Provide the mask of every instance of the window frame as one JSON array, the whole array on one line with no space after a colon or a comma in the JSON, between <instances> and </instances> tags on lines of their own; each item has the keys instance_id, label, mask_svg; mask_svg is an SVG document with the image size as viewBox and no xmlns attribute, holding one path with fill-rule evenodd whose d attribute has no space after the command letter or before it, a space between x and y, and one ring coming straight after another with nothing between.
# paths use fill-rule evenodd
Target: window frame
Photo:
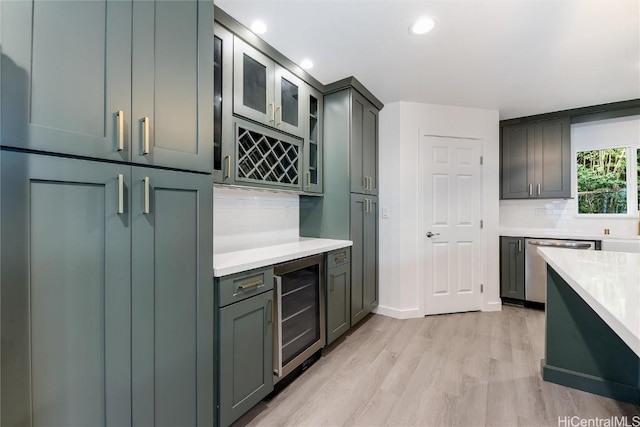
<instances>
[{"instance_id":1,"label":"window frame","mask_svg":"<svg viewBox=\"0 0 640 427\"><path fill-rule=\"evenodd\" d=\"M576 144L574 138L574 130L572 125L571 164L571 186L572 198L575 199L574 217L581 219L629 219L640 218L638 194L639 179L637 169L636 171L640 146L640 133L637 141L622 141L617 144L615 139L612 141L588 142L580 145ZM626 149L627 162L627 213L580 213L578 199L577 157L577 153L580 152L604 149L610 149L613 148L622 148ZM632 120L637 121L640 127L640 115L597 121L602 124L614 123L618 121L627 120ZM582 125L594 125L599 123L593 122L587 122Z\"/></svg>"}]
</instances>

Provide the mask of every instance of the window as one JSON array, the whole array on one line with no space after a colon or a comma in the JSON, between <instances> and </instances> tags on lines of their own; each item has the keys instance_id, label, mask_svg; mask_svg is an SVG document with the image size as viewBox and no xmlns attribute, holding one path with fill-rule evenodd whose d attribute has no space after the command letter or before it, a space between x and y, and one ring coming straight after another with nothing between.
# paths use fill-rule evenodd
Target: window
<instances>
[{"instance_id":1,"label":"window","mask_svg":"<svg viewBox=\"0 0 640 427\"><path fill-rule=\"evenodd\" d=\"M638 215L640 208L640 140L640 115L577 124L572 126L572 143L575 162L573 171L574 177L574 190L578 215L597 215L629 217Z\"/></svg>"},{"instance_id":2,"label":"window","mask_svg":"<svg viewBox=\"0 0 640 427\"><path fill-rule=\"evenodd\" d=\"M578 214L626 214L628 210L627 195L628 191L627 178L627 148L612 148L577 152L577 178Z\"/></svg>"}]
</instances>

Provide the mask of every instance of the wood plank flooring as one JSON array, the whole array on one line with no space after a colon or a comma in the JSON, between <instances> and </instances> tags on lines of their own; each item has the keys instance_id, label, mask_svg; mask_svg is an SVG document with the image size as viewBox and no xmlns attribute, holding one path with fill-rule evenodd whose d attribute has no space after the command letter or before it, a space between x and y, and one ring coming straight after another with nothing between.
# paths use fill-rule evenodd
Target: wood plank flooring
<instances>
[{"instance_id":1,"label":"wood plank flooring","mask_svg":"<svg viewBox=\"0 0 640 427\"><path fill-rule=\"evenodd\" d=\"M578 416L582 419L606 418L626 416L628 425L640 425L640 407L616 401L543 381L540 374L540 361L544 354L544 312L505 305L502 312L482 313L478 312L433 316L418 319L400 320L378 315L372 315L323 352L323 357L271 401L261 403L237 422L237 426L559 426L559 418Z\"/></svg>"}]
</instances>

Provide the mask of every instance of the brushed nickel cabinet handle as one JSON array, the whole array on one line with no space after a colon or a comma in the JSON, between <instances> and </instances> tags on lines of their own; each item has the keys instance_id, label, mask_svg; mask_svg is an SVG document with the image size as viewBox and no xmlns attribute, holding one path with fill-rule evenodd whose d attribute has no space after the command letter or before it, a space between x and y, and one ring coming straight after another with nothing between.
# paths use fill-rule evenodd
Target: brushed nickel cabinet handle
<instances>
[{"instance_id":1,"label":"brushed nickel cabinet handle","mask_svg":"<svg viewBox=\"0 0 640 427\"><path fill-rule=\"evenodd\" d=\"M241 290L245 290L260 286L264 284L263 280L262 279L258 279L251 282L242 284L237 287Z\"/></svg>"},{"instance_id":2,"label":"brushed nickel cabinet handle","mask_svg":"<svg viewBox=\"0 0 640 427\"><path fill-rule=\"evenodd\" d=\"M270 117L270 122L275 123L275 103L269 103Z\"/></svg>"},{"instance_id":3,"label":"brushed nickel cabinet handle","mask_svg":"<svg viewBox=\"0 0 640 427\"><path fill-rule=\"evenodd\" d=\"M123 151L124 147L124 114L123 110L118 110L116 113L116 130L117 136L116 134L117 144L117 151Z\"/></svg>"},{"instance_id":4,"label":"brushed nickel cabinet handle","mask_svg":"<svg viewBox=\"0 0 640 427\"><path fill-rule=\"evenodd\" d=\"M230 178L231 174L231 156L229 155L228 154L225 158L225 162L226 164L224 180Z\"/></svg>"},{"instance_id":5,"label":"brushed nickel cabinet handle","mask_svg":"<svg viewBox=\"0 0 640 427\"><path fill-rule=\"evenodd\" d=\"M522 251L522 242L519 238L518 243L518 253L521 253Z\"/></svg>"},{"instance_id":6,"label":"brushed nickel cabinet handle","mask_svg":"<svg viewBox=\"0 0 640 427\"><path fill-rule=\"evenodd\" d=\"M538 183L537 186L537 195L540 196L541 194L541 184Z\"/></svg>"},{"instance_id":7,"label":"brushed nickel cabinet handle","mask_svg":"<svg viewBox=\"0 0 640 427\"><path fill-rule=\"evenodd\" d=\"M149 117L144 117L140 120L142 121L143 141L143 147L142 154L145 155L149 154L150 150L150 144L149 137L150 139L149 128Z\"/></svg>"},{"instance_id":8,"label":"brushed nickel cabinet handle","mask_svg":"<svg viewBox=\"0 0 640 427\"><path fill-rule=\"evenodd\" d=\"M275 108L276 114L274 115L278 117L277 118L276 126L280 126L278 125L282 124L282 107L280 106L278 106Z\"/></svg>"},{"instance_id":9,"label":"brushed nickel cabinet handle","mask_svg":"<svg viewBox=\"0 0 640 427\"><path fill-rule=\"evenodd\" d=\"M117 214L123 214L124 212L124 178L123 174L119 174L118 177L118 195L117 210Z\"/></svg>"},{"instance_id":10,"label":"brushed nickel cabinet handle","mask_svg":"<svg viewBox=\"0 0 640 427\"><path fill-rule=\"evenodd\" d=\"M307 171L309 172L306 172L306 188L310 188L311 186L311 172Z\"/></svg>"},{"instance_id":11,"label":"brushed nickel cabinet handle","mask_svg":"<svg viewBox=\"0 0 640 427\"><path fill-rule=\"evenodd\" d=\"M531 184L528 185L528 190L529 196L533 196L533 185Z\"/></svg>"},{"instance_id":12,"label":"brushed nickel cabinet handle","mask_svg":"<svg viewBox=\"0 0 640 427\"><path fill-rule=\"evenodd\" d=\"M150 212L150 181L149 177L144 177L143 182L144 186L143 197L143 209L142 213L145 214L149 214Z\"/></svg>"},{"instance_id":13,"label":"brushed nickel cabinet handle","mask_svg":"<svg viewBox=\"0 0 640 427\"><path fill-rule=\"evenodd\" d=\"M273 300L272 298L268 300L268 317L267 315L268 322L269 324L273 324L275 320L274 318L275 316L275 312L273 309Z\"/></svg>"}]
</instances>

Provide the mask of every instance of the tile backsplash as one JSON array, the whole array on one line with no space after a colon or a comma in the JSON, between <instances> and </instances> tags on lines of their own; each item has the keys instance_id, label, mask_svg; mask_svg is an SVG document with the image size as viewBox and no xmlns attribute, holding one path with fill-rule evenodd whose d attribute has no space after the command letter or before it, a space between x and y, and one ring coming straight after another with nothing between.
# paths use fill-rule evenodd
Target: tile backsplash
<instances>
[{"instance_id":1,"label":"tile backsplash","mask_svg":"<svg viewBox=\"0 0 640 427\"><path fill-rule=\"evenodd\" d=\"M561 231L581 233L593 235L605 234L603 229L608 228L612 236L635 236L638 232L638 218L606 218L600 217L592 218L576 217L577 208L575 199L561 200L500 200L500 228L522 228L543 229L551 231Z\"/></svg>"},{"instance_id":2,"label":"tile backsplash","mask_svg":"<svg viewBox=\"0 0 640 427\"><path fill-rule=\"evenodd\" d=\"M274 243L291 241L299 239L299 196L290 194L237 188L226 188L215 185L214 190L214 253L227 252L269 245Z\"/></svg>"}]
</instances>

